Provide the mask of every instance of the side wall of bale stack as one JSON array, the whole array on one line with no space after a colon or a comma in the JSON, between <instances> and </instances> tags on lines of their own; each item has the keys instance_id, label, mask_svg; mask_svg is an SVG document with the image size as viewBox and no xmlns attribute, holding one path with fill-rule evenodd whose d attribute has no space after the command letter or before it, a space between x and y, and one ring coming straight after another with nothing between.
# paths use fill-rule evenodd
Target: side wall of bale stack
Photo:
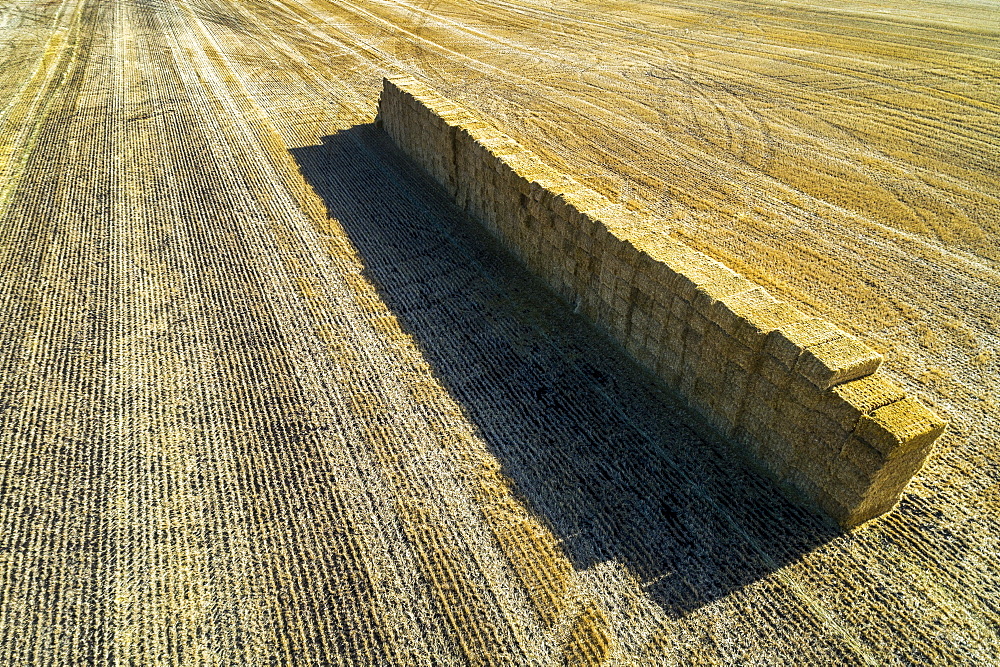
<instances>
[{"instance_id":1,"label":"side wall of bale stack","mask_svg":"<svg viewBox=\"0 0 1000 667\"><path fill-rule=\"evenodd\" d=\"M852 528L892 508L944 429L945 422L876 371L882 359L874 350L826 321L810 317L712 259L652 228L635 214L547 166L526 149L472 113L451 102L412 78L385 80L376 122L415 163L442 185L455 201L563 298L623 346L634 359L676 392L731 445L775 480L791 496L819 507L845 528Z\"/></svg>"}]
</instances>

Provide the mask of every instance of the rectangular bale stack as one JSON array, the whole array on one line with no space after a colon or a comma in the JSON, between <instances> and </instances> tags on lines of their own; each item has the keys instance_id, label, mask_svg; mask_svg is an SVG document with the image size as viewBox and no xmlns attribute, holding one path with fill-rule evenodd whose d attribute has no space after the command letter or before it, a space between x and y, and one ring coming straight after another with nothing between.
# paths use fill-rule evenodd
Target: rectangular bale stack
<instances>
[{"instance_id":1,"label":"rectangular bale stack","mask_svg":"<svg viewBox=\"0 0 1000 667\"><path fill-rule=\"evenodd\" d=\"M635 214L542 163L536 156L471 112L447 100L413 78L385 79L376 122L415 163L441 184L462 209L485 226L515 256L680 396L738 451L776 481L791 496L820 508L845 528L854 527L891 509L945 427L944 421L877 372L881 355L828 322L807 316L711 258L661 233L632 238L628 231L650 228Z\"/></svg>"}]
</instances>

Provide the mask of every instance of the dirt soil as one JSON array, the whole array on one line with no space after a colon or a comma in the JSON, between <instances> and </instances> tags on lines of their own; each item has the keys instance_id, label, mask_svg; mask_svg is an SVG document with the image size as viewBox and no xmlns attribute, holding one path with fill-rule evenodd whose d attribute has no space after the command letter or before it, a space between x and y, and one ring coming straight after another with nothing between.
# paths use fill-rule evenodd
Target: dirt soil
<instances>
[{"instance_id":1,"label":"dirt soil","mask_svg":"<svg viewBox=\"0 0 1000 667\"><path fill-rule=\"evenodd\" d=\"M0 11L0 664L483 664L987 664L1000 653L1000 416L1000 30L993 2L674 2L297 0L12 0ZM696 420L484 237L372 125L381 76L410 73L485 116L551 163L797 305L860 336L886 354L886 372L953 422L896 511L848 535L790 503L721 448Z\"/></svg>"}]
</instances>

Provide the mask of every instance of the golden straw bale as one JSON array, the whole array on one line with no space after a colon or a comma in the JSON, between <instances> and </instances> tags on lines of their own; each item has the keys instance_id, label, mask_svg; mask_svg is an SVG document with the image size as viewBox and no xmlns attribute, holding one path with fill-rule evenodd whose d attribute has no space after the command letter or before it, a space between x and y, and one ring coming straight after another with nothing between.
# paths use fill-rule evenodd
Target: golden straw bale
<instances>
[{"instance_id":1,"label":"golden straw bale","mask_svg":"<svg viewBox=\"0 0 1000 667\"><path fill-rule=\"evenodd\" d=\"M747 405L756 404L764 404L774 408L779 408L781 404L785 399L788 393L783 386L773 383L764 377L760 376L754 376L751 382L747 382Z\"/></svg>"},{"instance_id":2,"label":"golden straw bale","mask_svg":"<svg viewBox=\"0 0 1000 667\"><path fill-rule=\"evenodd\" d=\"M721 297L740 293L751 289L755 286L746 279L719 262L699 253L683 255L678 264L678 275L675 286L677 293L694 304L699 311L705 312Z\"/></svg>"},{"instance_id":3,"label":"golden straw bale","mask_svg":"<svg viewBox=\"0 0 1000 667\"><path fill-rule=\"evenodd\" d=\"M559 211L564 207L580 212L590 212L600 210L612 205L610 201L595 190L579 184L576 188L567 188L557 196L553 204L554 210Z\"/></svg>"},{"instance_id":4,"label":"golden straw bale","mask_svg":"<svg viewBox=\"0 0 1000 667\"><path fill-rule=\"evenodd\" d=\"M730 336L713 322L706 320L705 333L705 340L707 348L712 350L718 356L728 356L728 349L732 344L732 340Z\"/></svg>"},{"instance_id":5,"label":"golden straw bale","mask_svg":"<svg viewBox=\"0 0 1000 667\"><path fill-rule=\"evenodd\" d=\"M805 348L830 341L842 335L842 331L827 321L815 318L808 318L803 320L790 323L778 328L770 333L765 344L765 351L789 368L793 368L799 356Z\"/></svg>"},{"instance_id":6,"label":"golden straw bale","mask_svg":"<svg viewBox=\"0 0 1000 667\"><path fill-rule=\"evenodd\" d=\"M756 374L756 369L760 359L759 353L739 340L730 336L725 347L725 363L739 369L741 373L749 374Z\"/></svg>"},{"instance_id":7,"label":"golden straw bale","mask_svg":"<svg viewBox=\"0 0 1000 667\"><path fill-rule=\"evenodd\" d=\"M759 359L758 373L760 377L771 385L783 388L787 387L793 374L782 364L769 355L761 355ZM744 349L748 349L744 345Z\"/></svg>"},{"instance_id":8,"label":"golden straw bale","mask_svg":"<svg viewBox=\"0 0 1000 667\"><path fill-rule=\"evenodd\" d=\"M817 494L817 498L825 511L841 524L856 513L857 509L864 495L849 483L845 483L835 479L827 479L821 486L826 495L833 500L834 508L830 508L830 503L824 499L824 493Z\"/></svg>"},{"instance_id":9,"label":"golden straw bale","mask_svg":"<svg viewBox=\"0 0 1000 667\"><path fill-rule=\"evenodd\" d=\"M872 483L878 471L877 470L863 469L850 463L842 458L838 458L832 467L830 475L830 482L852 491L857 495L857 501L860 501L861 497Z\"/></svg>"},{"instance_id":10,"label":"golden straw bale","mask_svg":"<svg viewBox=\"0 0 1000 667\"><path fill-rule=\"evenodd\" d=\"M800 356L795 367L795 371L822 389L874 373L882 362L882 356L865 344L851 336L844 334L838 338L806 348Z\"/></svg>"},{"instance_id":11,"label":"golden straw bale","mask_svg":"<svg viewBox=\"0 0 1000 667\"><path fill-rule=\"evenodd\" d=\"M741 321L746 313L758 308L769 306L778 302L767 291L759 287L755 287L749 290L725 296L718 299L708 311L707 316L729 334L734 335Z\"/></svg>"},{"instance_id":12,"label":"golden straw bale","mask_svg":"<svg viewBox=\"0 0 1000 667\"><path fill-rule=\"evenodd\" d=\"M877 409L898 401L905 397L904 390L879 373L874 373L865 377L840 384L825 392L820 403L820 410L845 428L853 430L861 416Z\"/></svg>"},{"instance_id":13,"label":"golden straw bale","mask_svg":"<svg viewBox=\"0 0 1000 667\"><path fill-rule=\"evenodd\" d=\"M524 148L519 144L505 135L494 136L476 140L476 144L480 146L494 156L498 157L510 155L523 152Z\"/></svg>"},{"instance_id":14,"label":"golden straw bale","mask_svg":"<svg viewBox=\"0 0 1000 667\"><path fill-rule=\"evenodd\" d=\"M460 138L463 134L473 141L469 143L505 136L501 132L492 125L470 114L469 119L458 124Z\"/></svg>"},{"instance_id":15,"label":"golden straw bale","mask_svg":"<svg viewBox=\"0 0 1000 667\"><path fill-rule=\"evenodd\" d=\"M839 457L845 443L852 434L851 430L845 429L839 424L821 413L812 410L808 426L805 430L805 440L809 442L808 451L802 450L809 457L822 458L827 461L831 461Z\"/></svg>"},{"instance_id":16,"label":"golden straw bale","mask_svg":"<svg viewBox=\"0 0 1000 667\"><path fill-rule=\"evenodd\" d=\"M763 345L766 335L778 327L804 318L803 313L789 304L775 300L771 302L761 302L758 307L745 312L738 322L733 335L742 343L756 349L760 349Z\"/></svg>"},{"instance_id":17,"label":"golden straw bale","mask_svg":"<svg viewBox=\"0 0 1000 667\"><path fill-rule=\"evenodd\" d=\"M797 465L789 467L780 483L787 488L790 487L795 495L808 501L814 499L820 494L821 490L820 484L815 480L823 478L822 474L814 477L811 472L803 469Z\"/></svg>"},{"instance_id":18,"label":"golden straw bale","mask_svg":"<svg viewBox=\"0 0 1000 667\"><path fill-rule=\"evenodd\" d=\"M762 433L759 449L759 460L763 467L777 480L782 479L787 472L794 455L794 448L791 441L787 436L772 429L768 429Z\"/></svg>"},{"instance_id":19,"label":"golden straw bale","mask_svg":"<svg viewBox=\"0 0 1000 667\"><path fill-rule=\"evenodd\" d=\"M820 389L810 382L796 373L792 373L788 383L785 388L789 399L816 413L820 412L819 407L822 401L823 395L825 390Z\"/></svg>"},{"instance_id":20,"label":"golden straw bale","mask_svg":"<svg viewBox=\"0 0 1000 667\"><path fill-rule=\"evenodd\" d=\"M609 203L599 208L590 208L579 211L578 215L592 219L609 231L619 241L628 245L629 249L629 258L631 262L640 263L640 252L627 238L626 231L634 225L634 214L618 204Z\"/></svg>"},{"instance_id":21,"label":"golden straw bale","mask_svg":"<svg viewBox=\"0 0 1000 667\"><path fill-rule=\"evenodd\" d=\"M689 246L668 236L662 234L658 234L643 238L639 244L640 249L647 253L654 261L665 267L668 263L677 258L693 254L700 254Z\"/></svg>"},{"instance_id":22,"label":"golden straw bale","mask_svg":"<svg viewBox=\"0 0 1000 667\"><path fill-rule=\"evenodd\" d=\"M928 447L945 429L947 422L927 408L913 397L907 397L901 400L873 411L870 415L861 416L855 434L888 458L900 456L912 451Z\"/></svg>"},{"instance_id":23,"label":"golden straw bale","mask_svg":"<svg viewBox=\"0 0 1000 667\"><path fill-rule=\"evenodd\" d=\"M509 185L515 185L515 178L519 181L525 180L523 174L529 173L534 171L538 163L537 159L531 152L524 151L503 156L498 160L498 164L507 168L499 171L507 180ZM512 193L504 193L508 196ZM509 189L517 189L513 187Z\"/></svg>"},{"instance_id":24,"label":"golden straw bale","mask_svg":"<svg viewBox=\"0 0 1000 667\"><path fill-rule=\"evenodd\" d=\"M884 455L865 441L855 435L848 438L840 454L841 459L860 470L873 474L881 468L885 461Z\"/></svg>"}]
</instances>

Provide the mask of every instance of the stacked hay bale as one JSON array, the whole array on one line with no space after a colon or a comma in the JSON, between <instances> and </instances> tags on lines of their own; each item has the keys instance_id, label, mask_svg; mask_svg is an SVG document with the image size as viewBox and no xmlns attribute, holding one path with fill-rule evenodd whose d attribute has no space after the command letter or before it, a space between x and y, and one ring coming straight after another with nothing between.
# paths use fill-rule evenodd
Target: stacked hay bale
<instances>
[{"instance_id":1,"label":"stacked hay bale","mask_svg":"<svg viewBox=\"0 0 1000 667\"><path fill-rule=\"evenodd\" d=\"M819 507L843 527L852 528L891 509L945 427L944 421L877 372L882 359L872 348L827 322L808 316L705 255L662 234L635 235L634 230L650 228L633 213L541 163L535 155L470 112L446 100L413 78L385 80L377 121L402 150L442 186L463 210L487 227L503 245L682 398L740 453L777 482L790 496Z\"/></svg>"}]
</instances>

